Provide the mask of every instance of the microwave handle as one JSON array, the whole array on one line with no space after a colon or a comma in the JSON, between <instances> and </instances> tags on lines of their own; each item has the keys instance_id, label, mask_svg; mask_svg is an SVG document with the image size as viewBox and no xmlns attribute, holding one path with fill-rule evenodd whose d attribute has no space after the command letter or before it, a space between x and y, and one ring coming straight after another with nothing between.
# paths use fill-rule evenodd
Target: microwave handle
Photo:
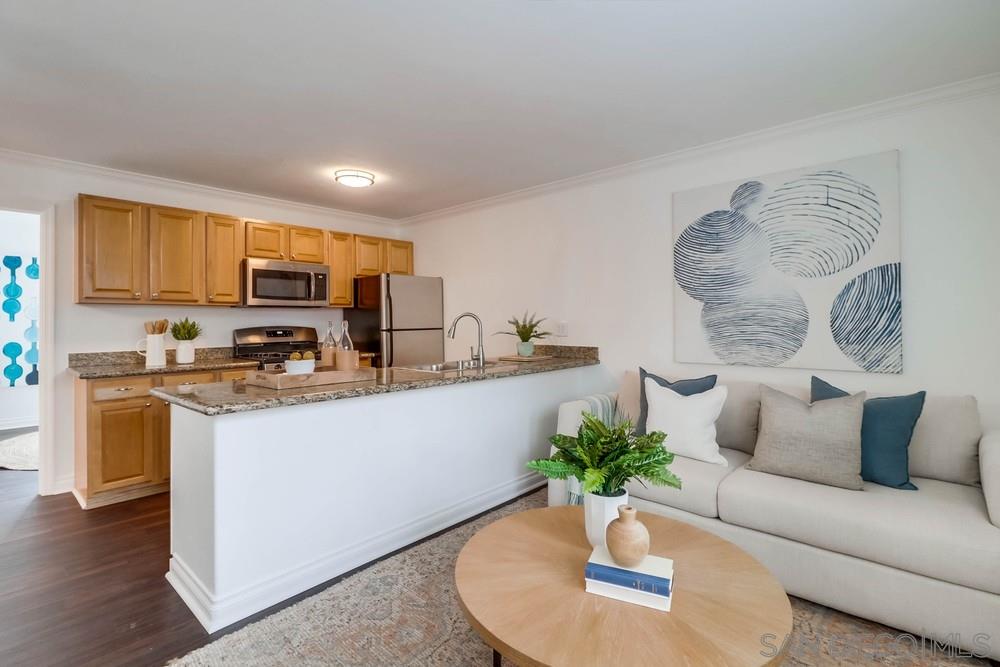
<instances>
[{"instance_id":1,"label":"microwave handle","mask_svg":"<svg viewBox=\"0 0 1000 667\"><path fill-rule=\"evenodd\" d=\"M316 273L312 270L309 275L310 275L310 290L308 298L311 302L316 300Z\"/></svg>"}]
</instances>

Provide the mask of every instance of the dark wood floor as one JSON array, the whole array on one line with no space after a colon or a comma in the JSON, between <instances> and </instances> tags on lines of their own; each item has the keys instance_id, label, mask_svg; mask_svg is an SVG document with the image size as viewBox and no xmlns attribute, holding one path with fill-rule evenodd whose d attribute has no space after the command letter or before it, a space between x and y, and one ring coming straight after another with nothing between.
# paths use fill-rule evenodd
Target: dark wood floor
<instances>
[{"instance_id":1,"label":"dark wood floor","mask_svg":"<svg viewBox=\"0 0 1000 667\"><path fill-rule=\"evenodd\" d=\"M375 560L209 636L165 579L169 558L169 494L163 494L87 511L81 510L71 494L41 497L37 495L37 473L0 470L0 667L160 665L314 594L370 566ZM410 547L403 547L376 560L388 558ZM419 541L432 540L444 530Z\"/></svg>"},{"instance_id":2,"label":"dark wood floor","mask_svg":"<svg viewBox=\"0 0 1000 667\"><path fill-rule=\"evenodd\" d=\"M164 578L169 556L169 498L166 494L84 512L69 494L47 497L37 497L37 473L0 470L0 665L160 665L211 640Z\"/></svg>"}]
</instances>

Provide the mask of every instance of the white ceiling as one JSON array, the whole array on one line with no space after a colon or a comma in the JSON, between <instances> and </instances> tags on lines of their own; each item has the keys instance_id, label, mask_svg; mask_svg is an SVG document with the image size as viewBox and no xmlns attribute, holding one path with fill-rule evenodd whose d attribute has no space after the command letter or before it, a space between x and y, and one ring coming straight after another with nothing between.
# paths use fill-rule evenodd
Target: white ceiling
<instances>
[{"instance_id":1,"label":"white ceiling","mask_svg":"<svg viewBox=\"0 0 1000 667\"><path fill-rule=\"evenodd\" d=\"M0 5L0 147L394 218L402 218L1000 70L1000 2L993 0L684 0L656 2L543 2L259 0L1 0ZM376 187L356 191L332 184L326 173L333 167L365 167L380 176Z\"/></svg>"}]
</instances>

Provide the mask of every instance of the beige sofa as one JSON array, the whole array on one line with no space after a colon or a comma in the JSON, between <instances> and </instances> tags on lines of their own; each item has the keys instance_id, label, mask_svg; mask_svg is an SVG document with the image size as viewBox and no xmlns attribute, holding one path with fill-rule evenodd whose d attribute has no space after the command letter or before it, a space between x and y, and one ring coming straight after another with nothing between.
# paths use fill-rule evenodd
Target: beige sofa
<instances>
[{"instance_id":1,"label":"beige sofa","mask_svg":"<svg viewBox=\"0 0 1000 667\"><path fill-rule=\"evenodd\" d=\"M728 400L716 427L727 467L677 456L671 468L683 481L682 490L633 484L628 488L632 504L641 510L689 522L737 544L758 558L780 579L788 593L980 655L1000 659L1000 434L983 435L975 398L928 396L910 446L910 473L919 491L898 490L866 482L864 491L853 491L748 470L743 466L753 455L759 409L759 384L719 382L729 387ZM559 432L575 436L581 413L597 403L584 400L562 404L559 413ZM628 374L617 397L619 408L634 416L639 414L638 374ZM549 505L567 503L567 483L549 481ZM774 387L808 400L808 388Z\"/></svg>"}]
</instances>

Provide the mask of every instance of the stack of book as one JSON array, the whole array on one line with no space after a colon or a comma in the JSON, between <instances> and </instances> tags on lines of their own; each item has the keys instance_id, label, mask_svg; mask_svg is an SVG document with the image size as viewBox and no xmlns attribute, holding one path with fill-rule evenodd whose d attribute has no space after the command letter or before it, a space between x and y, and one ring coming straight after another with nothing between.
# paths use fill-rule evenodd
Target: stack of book
<instances>
[{"instance_id":1,"label":"stack of book","mask_svg":"<svg viewBox=\"0 0 1000 667\"><path fill-rule=\"evenodd\" d=\"M670 611L673 576L673 563L671 559L649 555L637 566L632 568L625 568L616 564L605 547L596 547L586 565L584 574L587 592L663 611Z\"/></svg>"}]
</instances>

